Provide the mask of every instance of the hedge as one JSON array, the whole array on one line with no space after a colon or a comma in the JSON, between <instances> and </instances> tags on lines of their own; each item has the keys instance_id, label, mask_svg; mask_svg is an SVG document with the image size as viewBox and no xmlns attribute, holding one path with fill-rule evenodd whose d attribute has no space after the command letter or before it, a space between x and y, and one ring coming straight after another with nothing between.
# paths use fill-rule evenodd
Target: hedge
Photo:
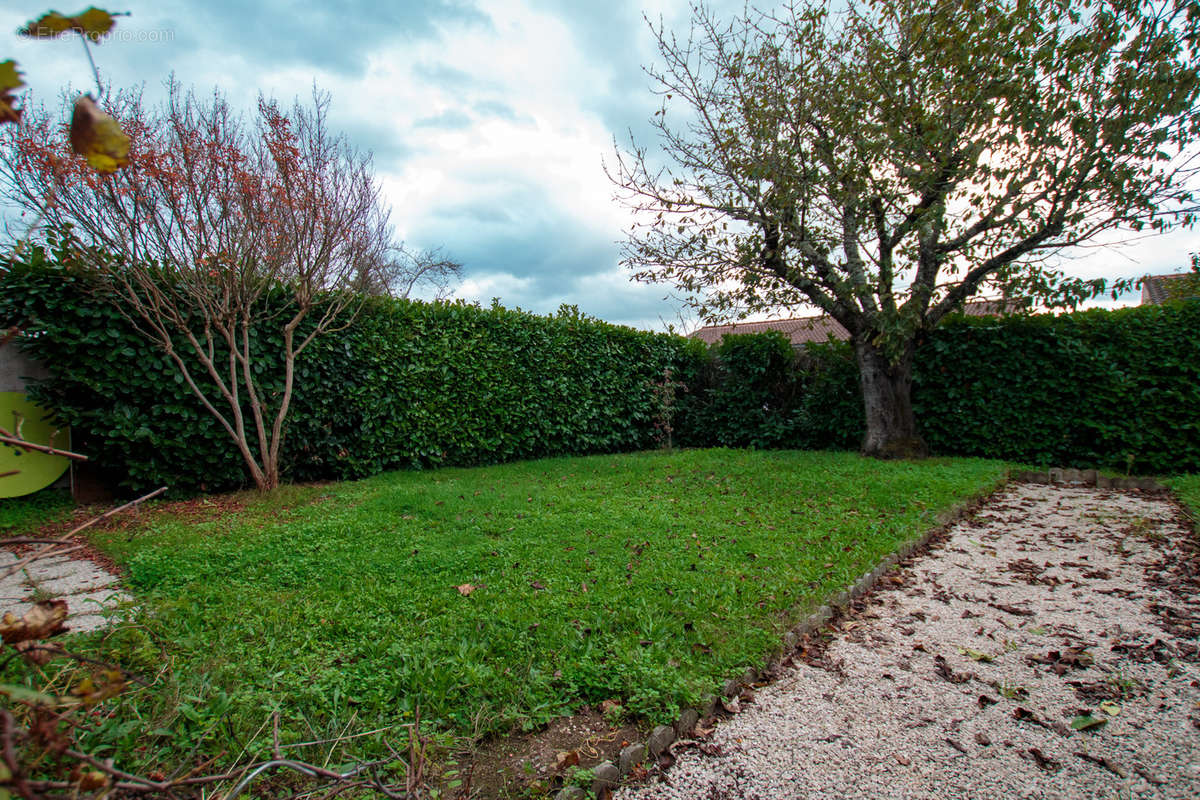
<instances>
[{"instance_id":1,"label":"hedge","mask_svg":"<svg viewBox=\"0 0 1200 800\"><path fill-rule=\"evenodd\" d=\"M730 336L710 348L682 337L637 331L586 318L569 308L552 317L471 305L376 299L367 302L352 328L316 340L297 363L297 394L289 420L282 468L291 480L354 478L398 467L481 464L541 456L624 451L656 446L663 440L663 385L674 389L674 442L680 445L815 449L854 449L862 436L863 414L853 353L844 341L808 346L797 354L779 333ZM918 346L913 400L920 429L934 453L989 457L1039 465L1095 467L1158 473L1200 471L1200 299L1155 306L1026 317L950 319ZM30 388L31 394L74 428L79 445L126 490L168 483L178 490L228 488L246 483L240 457L167 361L112 305L96 298L86 276L52 264L14 265L0 284L0 324L29 323L26 349L53 369L56 377ZM273 333L264 328L258 342L264 354L278 353ZM278 360L262 358L263 376L278 374Z\"/></svg>"},{"instance_id":2,"label":"hedge","mask_svg":"<svg viewBox=\"0 0 1200 800\"><path fill-rule=\"evenodd\" d=\"M1032 464L1068 467L1097 467L1160 474L1200 470L1200 299L1106 311L1099 309L1069 314L997 318L962 318L937 329L920 350L914 378L914 405L920 427L931 448L938 452L1001 458Z\"/></svg>"},{"instance_id":3,"label":"hedge","mask_svg":"<svg viewBox=\"0 0 1200 800\"><path fill-rule=\"evenodd\" d=\"M1070 467L1100 467L1150 473L1200 471L1200 299L1162 305L1050 315L954 318L935 329L917 349L913 401L919 429L935 453L989 457L1031 464ZM863 430L863 410L852 348L845 341L809 346L785 363L786 340L779 333L727 336L713 350L688 406L694 416L687 426L684 444L810 448L856 446Z\"/></svg>"},{"instance_id":4,"label":"hedge","mask_svg":"<svg viewBox=\"0 0 1200 800\"><path fill-rule=\"evenodd\" d=\"M638 331L590 319L567 307L551 317L460 303L425 303L377 297L366 302L351 328L316 339L297 361L297 392L288 420L282 466L290 480L355 478L398 467L480 464L553 455L625 451L653 447L658 407L652 387L665 373L690 377L701 345L679 337ZM217 490L246 484L242 461L225 434L194 397L163 353L143 338L113 305L99 298L87 276L52 263L14 264L0 287L0 325L27 324L26 351L52 368L54 378L29 387L30 394L72 426L83 449L122 489L133 491L167 483L177 490ZM276 333L264 326L258 339L263 377L280 373Z\"/></svg>"}]
</instances>

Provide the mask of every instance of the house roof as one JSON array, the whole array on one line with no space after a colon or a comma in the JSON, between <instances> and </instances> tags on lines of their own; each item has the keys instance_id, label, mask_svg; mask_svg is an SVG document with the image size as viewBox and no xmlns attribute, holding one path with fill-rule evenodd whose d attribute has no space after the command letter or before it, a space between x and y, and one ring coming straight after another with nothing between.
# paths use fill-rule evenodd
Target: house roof
<instances>
[{"instance_id":1,"label":"house roof","mask_svg":"<svg viewBox=\"0 0 1200 800\"><path fill-rule=\"evenodd\" d=\"M830 340L848 340L850 336L848 331L838 322L827 315L803 317L752 322L746 322L707 326L695 331L691 336L710 344L718 343L724 334L747 334L778 330L788 336L793 346L809 343L820 343ZM968 316L995 316L1005 312L1011 313L1020 309L1022 305L1019 301L981 300L966 303L962 311Z\"/></svg>"},{"instance_id":2,"label":"house roof","mask_svg":"<svg viewBox=\"0 0 1200 800\"><path fill-rule=\"evenodd\" d=\"M1142 289L1141 305L1154 305L1161 304L1171 299L1180 297L1187 289L1187 279L1195 279L1195 273L1187 272L1152 276L1148 275L1143 278Z\"/></svg>"}]
</instances>

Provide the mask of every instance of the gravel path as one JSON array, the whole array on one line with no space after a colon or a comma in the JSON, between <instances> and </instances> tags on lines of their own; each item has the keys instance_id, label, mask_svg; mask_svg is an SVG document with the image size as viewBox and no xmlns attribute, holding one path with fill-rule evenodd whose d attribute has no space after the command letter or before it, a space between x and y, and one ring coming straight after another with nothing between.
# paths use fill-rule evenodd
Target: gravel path
<instances>
[{"instance_id":1,"label":"gravel path","mask_svg":"<svg viewBox=\"0 0 1200 800\"><path fill-rule=\"evenodd\" d=\"M618 790L617 800L850 798L1200 798L1200 596L1200 553L1170 500L1141 493L1016 484L994 497L975 516L956 524L933 550L887 576L878 588L835 624L831 638L799 650L776 681L744 700L746 711L722 723L702 747L677 749L678 762L646 785ZM1097 727L1076 731L1071 724L1089 716Z\"/></svg>"},{"instance_id":2,"label":"gravel path","mask_svg":"<svg viewBox=\"0 0 1200 800\"><path fill-rule=\"evenodd\" d=\"M32 562L16 573L0 580L0 613L10 612L17 618L22 617L38 599L49 598L64 599L68 604L67 628L74 632L93 630L104 627L108 624L104 611L130 600L130 596L119 588L117 576L110 572L102 565L87 558L64 556L50 556ZM7 550L0 550L0 573L6 572L18 560L18 556Z\"/></svg>"}]
</instances>

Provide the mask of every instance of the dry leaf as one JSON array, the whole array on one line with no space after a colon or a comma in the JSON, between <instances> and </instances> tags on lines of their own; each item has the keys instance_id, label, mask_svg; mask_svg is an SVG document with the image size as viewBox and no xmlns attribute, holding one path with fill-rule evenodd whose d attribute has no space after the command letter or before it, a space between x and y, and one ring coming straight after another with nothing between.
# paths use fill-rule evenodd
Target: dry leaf
<instances>
[{"instance_id":1,"label":"dry leaf","mask_svg":"<svg viewBox=\"0 0 1200 800\"><path fill-rule=\"evenodd\" d=\"M92 168L102 173L111 173L128 165L128 155L131 141L115 119L101 110L90 96L82 95L76 100L70 128L70 139L73 151L84 157Z\"/></svg>"},{"instance_id":2,"label":"dry leaf","mask_svg":"<svg viewBox=\"0 0 1200 800\"><path fill-rule=\"evenodd\" d=\"M66 16L54 10L31 22L18 31L20 35L30 38L55 38L69 32L77 33L95 41L107 34L113 27L116 21L109 12L93 7L74 16Z\"/></svg>"},{"instance_id":3,"label":"dry leaf","mask_svg":"<svg viewBox=\"0 0 1200 800\"><path fill-rule=\"evenodd\" d=\"M561 772L569 767L578 765L581 761L577 750L559 752L556 757L556 771Z\"/></svg>"},{"instance_id":4,"label":"dry leaf","mask_svg":"<svg viewBox=\"0 0 1200 800\"><path fill-rule=\"evenodd\" d=\"M0 620L0 634L4 643L14 645L24 642L49 638L66 630L64 623L67 615L67 604L65 600L39 601L19 619L10 612L6 612Z\"/></svg>"},{"instance_id":5,"label":"dry leaf","mask_svg":"<svg viewBox=\"0 0 1200 800\"><path fill-rule=\"evenodd\" d=\"M77 697L87 706L92 706L116 695L123 691L127 684L121 671L116 669L100 670L92 676L85 679L71 689L71 694Z\"/></svg>"},{"instance_id":6,"label":"dry leaf","mask_svg":"<svg viewBox=\"0 0 1200 800\"><path fill-rule=\"evenodd\" d=\"M478 588L468 582L455 587L461 596L468 596Z\"/></svg>"},{"instance_id":7,"label":"dry leaf","mask_svg":"<svg viewBox=\"0 0 1200 800\"><path fill-rule=\"evenodd\" d=\"M8 60L0 63L0 124L18 122L20 118L20 110L14 106L16 98L12 95L12 91L25 85L15 61Z\"/></svg>"}]
</instances>

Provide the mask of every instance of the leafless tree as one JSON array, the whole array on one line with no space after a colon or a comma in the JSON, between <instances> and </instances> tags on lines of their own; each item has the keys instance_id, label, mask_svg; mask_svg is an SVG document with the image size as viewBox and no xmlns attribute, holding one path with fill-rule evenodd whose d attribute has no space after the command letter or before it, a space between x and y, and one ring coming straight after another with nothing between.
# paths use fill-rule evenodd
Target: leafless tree
<instances>
[{"instance_id":1,"label":"leafless tree","mask_svg":"<svg viewBox=\"0 0 1200 800\"><path fill-rule=\"evenodd\" d=\"M266 491L280 484L280 456L287 416L296 392L295 362L315 338L349 326L363 298L354 288L364 280L383 281L371 274L394 249L389 217L369 159L328 128L329 95L314 89L311 103L284 109L274 101L261 98L251 119L236 113L218 91L203 100L171 80L165 104L149 110L138 93L119 93L107 105L133 141L128 167L112 175L99 175L71 152L63 128L45 110L28 109L20 126L10 126L0 148L0 178L11 200L24 209L44 214L47 227L74 240L77 261L100 277L105 297L119 306L140 332L167 354L186 383L235 444L256 487ZM263 367L282 363L282 377Z\"/></svg>"}]
</instances>

